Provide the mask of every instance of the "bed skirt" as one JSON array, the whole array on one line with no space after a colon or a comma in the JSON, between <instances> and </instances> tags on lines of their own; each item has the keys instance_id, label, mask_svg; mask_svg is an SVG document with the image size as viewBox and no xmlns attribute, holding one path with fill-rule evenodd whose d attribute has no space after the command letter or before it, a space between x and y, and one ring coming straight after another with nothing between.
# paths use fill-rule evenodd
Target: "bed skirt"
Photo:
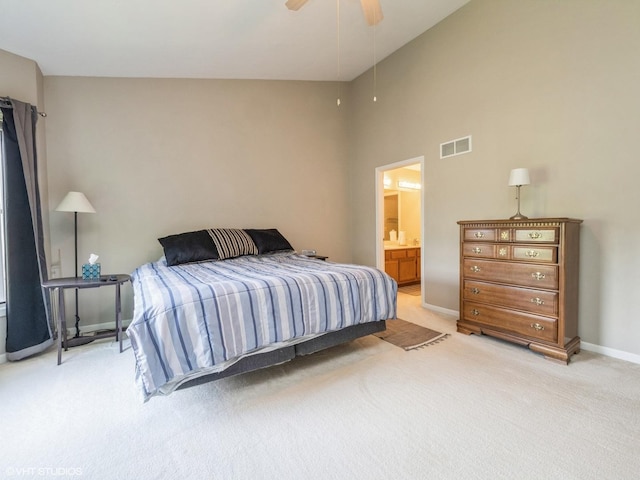
<instances>
[{"instance_id":1,"label":"bed skirt","mask_svg":"<svg viewBox=\"0 0 640 480\"><path fill-rule=\"evenodd\" d=\"M179 385L176 389L177 390L199 385L224 378L284 363L291 360L297 356L307 355L363 337L386 329L386 320L354 325L340 330L327 333L297 344L291 345L274 350L256 354L245 357L235 363L228 368L220 372L208 374L189 380Z\"/></svg>"}]
</instances>

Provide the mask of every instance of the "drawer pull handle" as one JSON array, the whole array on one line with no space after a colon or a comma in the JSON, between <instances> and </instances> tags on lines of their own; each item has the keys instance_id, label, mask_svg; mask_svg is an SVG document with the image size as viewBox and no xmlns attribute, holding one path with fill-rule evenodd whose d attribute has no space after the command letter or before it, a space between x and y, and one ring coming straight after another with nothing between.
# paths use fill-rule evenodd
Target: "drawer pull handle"
<instances>
[{"instance_id":1,"label":"drawer pull handle","mask_svg":"<svg viewBox=\"0 0 640 480\"><path fill-rule=\"evenodd\" d=\"M477 266L473 265L470 269L472 272L476 273L480 272L481 269Z\"/></svg>"},{"instance_id":2,"label":"drawer pull handle","mask_svg":"<svg viewBox=\"0 0 640 480\"><path fill-rule=\"evenodd\" d=\"M475 232L474 236L477 238L482 238L484 237L484 233L482 232Z\"/></svg>"},{"instance_id":3,"label":"drawer pull handle","mask_svg":"<svg viewBox=\"0 0 640 480\"><path fill-rule=\"evenodd\" d=\"M531 274L531 276L537 280L541 280L545 278L546 277L545 274L544 274L540 272L536 272Z\"/></svg>"},{"instance_id":4,"label":"drawer pull handle","mask_svg":"<svg viewBox=\"0 0 640 480\"><path fill-rule=\"evenodd\" d=\"M472 315L477 316L481 313L476 309L474 309L471 311Z\"/></svg>"},{"instance_id":5,"label":"drawer pull handle","mask_svg":"<svg viewBox=\"0 0 640 480\"><path fill-rule=\"evenodd\" d=\"M533 239L539 239L542 235L538 232L530 232L529 235L530 238Z\"/></svg>"},{"instance_id":6,"label":"drawer pull handle","mask_svg":"<svg viewBox=\"0 0 640 480\"><path fill-rule=\"evenodd\" d=\"M475 295L479 294L480 292L480 290L479 289L474 287L474 288L471 289L471 293Z\"/></svg>"},{"instance_id":7,"label":"drawer pull handle","mask_svg":"<svg viewBox=\"0 0 640 480\"><path fill-rule=\"evenodd\" d=\"M472 249L473 254L474 253L479 254L483 251L482 250L480 247L476 247Z\"/></svg>"},{"instance_id":8,"label":"drawer pull handle","mask_svg":"<svg viewBox=\"0 0 640 480\"><path fill-rule=\"evenodd\" d=\"M545 301L537 297L535 298L531 298L531 303L534 303L539 306L544 305Z\"/></svg>"},{"instance_id":9,"label":"drawer pull handle","mask_svg":"<svg viewBox=\"0 0 640 480\"><path fill-rule=\"evenodd\" d=\"M543 326L538 323L533 323L532 322L531 327L538 331L541 331L545 329L544 326Z\"/></svg>"},{"instance_id":10,"label":"drawer pull handle","mask_svg":"<svg viewBox=\"0 0 640 480\"><path fill-rule=\"evenodd\" d=\"M535 250L530 250L526 252L526 256L531 257L529 258L534 258L538 256L539 254L539 252Z\"/></svg>"}]
</instances>

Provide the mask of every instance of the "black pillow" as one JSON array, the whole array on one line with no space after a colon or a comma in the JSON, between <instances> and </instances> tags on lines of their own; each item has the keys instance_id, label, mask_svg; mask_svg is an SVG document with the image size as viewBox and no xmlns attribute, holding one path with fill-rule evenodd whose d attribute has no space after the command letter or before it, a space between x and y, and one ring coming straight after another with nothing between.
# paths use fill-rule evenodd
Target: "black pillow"
<instances>
[{"instance_id":1,"label":"black pillow","mask_svg":"<svg viewBox=\"0 0 640 480\"><path fill-rule=\"evenodd\" d=\"M263 254L281 251L292 251L294 250L290 243L286 239L277 229L245 229L245 231L252 239L258 248L258 253Z\"/></svg>"},{"instance_id":2,"label":"black pillow","mask_svg":"<svg viewBox=\"0 0 640 480\"><path fill-rule=\"evenodd\" d=\"M200 231L188 232L169 236L158 239L164 250L167 265L172 266L188 263L219 259L218 251L210 235L207 230L198 230Z\"/></svg>"}]
</instances>

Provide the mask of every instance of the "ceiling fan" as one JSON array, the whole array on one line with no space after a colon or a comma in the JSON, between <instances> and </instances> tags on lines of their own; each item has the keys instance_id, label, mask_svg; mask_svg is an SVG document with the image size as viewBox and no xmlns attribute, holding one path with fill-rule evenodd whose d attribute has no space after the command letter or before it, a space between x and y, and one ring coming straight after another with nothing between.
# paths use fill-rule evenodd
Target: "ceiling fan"
<instances>
[{"instance_id":1,"label":"ceiling fan","mask_svg":"<svg viewBox=\"0 0 640 480\"><path fill-rule=\"evenodd\" d=\"M370 26L377 25L383 18L383 16L379 0L360 0L366 22ZM285 4L288 9L296 11L300 9L308 0L287 0Z\"/></svg>"}]
</instances>

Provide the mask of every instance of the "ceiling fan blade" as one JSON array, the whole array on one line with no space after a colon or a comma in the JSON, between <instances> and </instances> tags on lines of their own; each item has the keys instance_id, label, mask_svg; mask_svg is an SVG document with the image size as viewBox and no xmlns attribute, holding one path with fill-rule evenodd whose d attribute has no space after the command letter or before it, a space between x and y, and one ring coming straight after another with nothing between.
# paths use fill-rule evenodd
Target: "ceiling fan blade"
<instances>
[{"instance_id":1,"label":"ceiling fan blade","mask_svg":"<svg viewBox=\"0 0 640 480\"><path fill-rule=\"evenodd\" d=\"M380 0L361 0L361 4L366 21L370 27L376 25L384 18L379 1Z\"/></svg>"},{"instance_id":2,"label":"ceiling fan blade","mask_svg":"<svg viewBox=\"0 0 640 480\"><path fill-rule=\"evenodd\" d=\"M287 0L285 4L289 10L297 11L298 10L308 1L306 0Z\"/></svg>"}]
</instances>

